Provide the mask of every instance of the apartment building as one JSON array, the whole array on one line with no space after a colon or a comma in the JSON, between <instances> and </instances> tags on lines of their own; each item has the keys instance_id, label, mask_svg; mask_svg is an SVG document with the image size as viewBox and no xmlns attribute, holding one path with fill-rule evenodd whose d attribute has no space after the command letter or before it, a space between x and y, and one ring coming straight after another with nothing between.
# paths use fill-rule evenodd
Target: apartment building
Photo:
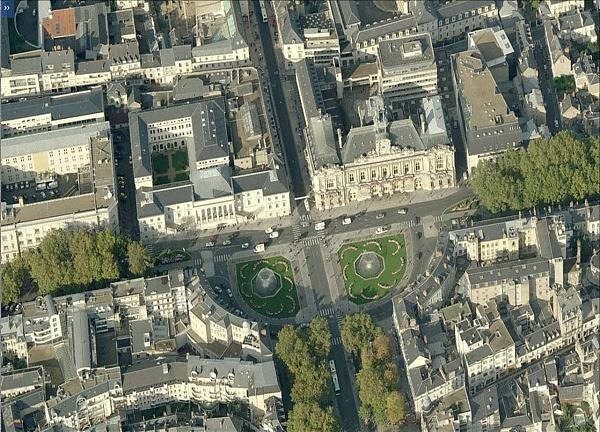
<instances>
[{"instance_id":1,"label":"apartment building","mask_svg":"<svg viewBox=\"0 0 600 432\"><path fill-rule=\"evenodd\" d=\"M26 341L34 345L41 345L51 343L60 339L63 337L63 327L61 323L61 317L54 304L52 296L48 295L44 297L39 297L33 301L24 303L22 313L24 325L24 332Z\"/></svg>"},{"instance_id":2,"label":"apartment building","mask_svg":"<svg viewBox=\"0 0 600 432\"><path fill-rule=\"evenodd\" d=\"M568 51L559 37L558 32L558 27L556 21L552 20L546 20L544 24L545 39L550 57L551 70L553 78L557 78L563 76L568 76L572 75L571 67L572 67L570 56Z\"/></svg>"},{"instance_id":3,"label":"apartment building","mask_svg":"<svg viewBox=\"0 0 600 432\"><path fill-rule=\"evenodd\" d=\"M474 265L467 269L459 281L459 285L469 299L475 303L484 304L493 299L502 299L514 306L527 304L530 298L547 298L550 290L552 276L549 261L544 258L534 258L526 260L521 260L517 262L504 262L481 267Z\"/></svg>"},{"instance_id":4,"label":"apartment building","mask_svg":"<svg viewBox=\"0 0 600 432\"><path fill-rule=\"evenodd\" d=\"M514 112L509 109L503 96L496 91L496 83L480 53L475 51L466 51L454 55L452 59L453 79L456 91L456 101L460 120L459 124L467 156L467 164L469 171L473 170L481 160L494 159L510 148L519 148L522 143L522 132Z\"/></svg>"},{"instance_id":5,"label":"apartment building","mask_svg":"<svg viewBox=\"0 0 600 432\"><path fill-rule=\"evenodd\" d=\"M46 131L83 124L104 122L104 112L103 93L101 88L94 88L89 90L61 95L56 95L3 104L0 122L2 127L2 138Z\"/></svg>"},{"instance_id":6,"label":"apartment building","mask_svg":"<svg viewBox=\"0 0 600 432\"><path fill-rule=\"evenodd\" d=\"M515 367L516 363L515 354L515 343L498 313L495 302L490 302L485 305L478 306L477 310L482 312L474 321L464 320L455 327L455 339L458 351L463 357L466 377L470 394L474 394L499 378Z\"/></svg>"},{"instance_id":7,"label":"apartment building","mask_svg":"<svg viewBox=\"0 0 600 432\"><path fill-rule=\"evenodd\" d=\"M438 75L431 40L429 34L418 34L396 39L386 40L379 42L377 54L378 60L378 76L380 89L385 99L393 102L419 99L437 94Z\"/></svg>"},{"instance_id":8,"label":"apartment building","mask_svg":"<svg viewBox=\"0 0 600 432\"><path fill-rule=\"evenodd\" d=\"M36 247L50 230L78 226L104 227L111 230L118 230L118 218L115 182L112 160L112 145L109 132L110 128L108 122L101 122L12 137L3 140L1 179L5 193L2 197L2 215L0 232L2 237L2 259L9 260L27 249Z\"/></svg>"},{"instance_id":9,"label":"apartment building","mask_svg":"<svg viewBox=\"0 0 600 432\"><path fill-rule=\"evenodd\" d=\"M149 408L153 406L175 400L179 401L210 402L230 402L238 400L248 403L253 411L265 413L269 398L282 398L273 361L255 364L237 359L216 360L190 356L187 358L158 364L154 361L138 364L123 373L123 402L127 408L136 410Z\"/></svg>"},{"instance_id":10,"label":"apartment building","mask_svg":"<svg viewBox=\"0 0 600 432\"><path fill-rule=\"evenodd\" d=\"M544 0L541 5L543 8L547 9L548 13L554 17L558 18L560 15L565 14L573 10L580 10L584 8L585 4L584 0ZM546 10L543 9L544 13Z\"/></svg>"},{"instance_id":11,"label":"apartment building","mask_svg":"<svg viewBox=\"0 0 600 432\"><path fill-rule=\"evenodd\" d=\"M418 322L416 318L416 304L398 297L393 300L393 318L406 370L415 412L420 413L428 410L444 397L464 387L465 381L465 373L458 353L441 326L441 322L433 316L428 315L428 319Z\"/></svg>"},{"instance_id":12,"label":"apartment building","mask_svg":"<svg viewBox=\"0 0 600 432\"><path fill-rule=\"evenodd\" d=\"M28 358L27 343L25 337L22 313L18 315L10 316L3 316L0 320L0 350L3 356L10 358L15 357L26 360L26 362Z\"/></svg>"}]
</instances>

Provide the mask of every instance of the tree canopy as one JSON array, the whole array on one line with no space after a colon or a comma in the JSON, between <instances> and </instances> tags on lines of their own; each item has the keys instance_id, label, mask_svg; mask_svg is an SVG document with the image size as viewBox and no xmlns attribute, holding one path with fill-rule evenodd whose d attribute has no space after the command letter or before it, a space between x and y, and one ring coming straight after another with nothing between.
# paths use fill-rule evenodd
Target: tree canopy
<instances>
[{"instance_id":1,"label":"tree canopy","mask_svg":"<svg viewBox=\"0 0 600 432\"><path fill-rule=\"evenodd\" d=\"M375 422L378 426L391 425L398 425L404 422L406 409L404 395L398 391L398 372L393 353L392 340L384 334L382 329L376 325L368 314L362 313L346 316L342 324L342 340L346 348L351 351L360 352L361 365L356 377L359 390L360 407L359 412L360 417L367 422Z\"/></svg>"},{"instance_id":2,"label":"tree canopy","mask_svg":"<svg viewBox=\"0 0 600 432\"><path fill-rule=\"evenodd\" d=\"M327 365L327 360L331 347L331 334L326 320L320 317L313 319L306 330L288 325L283 327L278 334L278 339L275 349L276 356L283 362L293 379L291 395L294 406L289 415L288 424L288 430L292 432L311 432L316 430L331 431L338 431L339 427L337 421L329 404L329 371Z\"/></svg>"},{"instance_id":3,"label":"tree canopy","mask_svg":"<svg viewBox=\"0 0 600 432\"><path fill-rule=\"evenodd\" d=\"M541 205L562 203L600 195L600 138L593 138L587 141L582 141L569 131L563 131L548 140L536 140L530 143L527 149L509 150L495 161L481 161L471 176L470 184L488 210L494 213L507 210L521 210Z\"/></svg>"},{"instance_id":4,"label":"tree canopy","mask_svg":"<svg viewBox=\"0 0 600 432\"><path fill-rule=\"evenodd\" d=\"M289 415L287 427L288 432L312 432L316 431L329 432L338 432L340 429L331 407L323 408L316 403L306 403L302 402L296 404Z\"/></svg>"},{"instance_id":5,"label":"tree canopy","mask_svg":"<svg viewBox=\"0 0 600 432\"><path fill-rule=\"evenodd\" d=\"M48 233L37 248L27 252L4 265L2 270L3 302L16 301L24 285L31 283L41 294L56 294L77 292L99 288L110 282L130 274L137 275L146 273L152 265L148 252L138 243L110 231L67 230L59 229ZM129 257L130 268L125 267L122 263L126 262Z\"/></svg>"},{"instance_id":6,"label":"tree canopy","mask_svg":"<svg viewBox=\"0 0 600 432\"><path fill-rule=\"evenodd\" d=\"M343 344L348 351L357 352L369 345L375 338L383 334L382 330L374 324L370 315L363 313L359 313L357 314L347 315L343 320L341 326L341 335Z\"/></svg>"}]
</instances>

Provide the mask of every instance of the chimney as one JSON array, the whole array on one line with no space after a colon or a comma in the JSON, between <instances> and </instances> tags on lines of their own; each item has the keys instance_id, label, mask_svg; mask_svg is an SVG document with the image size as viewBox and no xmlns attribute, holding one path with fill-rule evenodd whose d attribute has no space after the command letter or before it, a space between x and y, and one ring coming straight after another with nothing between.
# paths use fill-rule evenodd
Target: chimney
<instances>
[{"instance_id":1,"label":"chimney","mask_svg":"<svg viewBox=\"0 0 600 432\"><path fill-rule=\"evenodd\" d=\"M581 262L581 239L578 238L577 241L576 263L576 267L579 271L580 268Z\"/></svg>"},{"instance_id":2,"label":"chimney","mask_svg":"<svg viewBox=\"0 0 600 432\"><path fill-rule=\"evenodd\" d=\"M337 128L337 132L338 142L339 149L342 149L343 146L342 141L342 133L340 128Z\"/></svg>"},{"instance_id":3,"label":"chimney","mask_svg":"<svg viewBox=\"0 0 600 432\"><path fill-rule=\"evenodd\" d=\"M421 135L424 135L426 132L427 127L425 119L425 115L422 111L420 114L421 131Z\"/></svg>"}]
</instances>

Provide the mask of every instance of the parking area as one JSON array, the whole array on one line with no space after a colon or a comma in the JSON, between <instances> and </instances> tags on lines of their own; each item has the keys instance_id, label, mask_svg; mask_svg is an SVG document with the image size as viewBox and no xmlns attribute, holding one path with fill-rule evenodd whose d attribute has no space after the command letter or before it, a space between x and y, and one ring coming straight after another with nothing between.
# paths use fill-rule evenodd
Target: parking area
<instances>
[{"instance_id":1,"label":"parking area","mask_svg":"<svg viewBox=\"0 0 600 432\"><path fill-rule=\"evenodd\" d=\"M2 184L2 191L3 201L10 205L15 204L22 198L24 203L34 203L52 199L72 196L80 194L80 179L85 183L85 178L80 178L76 173L62 175L57 175L54 180L50 179L46 181L23 181L15 183Z\"/></svg>"}]
</instances>

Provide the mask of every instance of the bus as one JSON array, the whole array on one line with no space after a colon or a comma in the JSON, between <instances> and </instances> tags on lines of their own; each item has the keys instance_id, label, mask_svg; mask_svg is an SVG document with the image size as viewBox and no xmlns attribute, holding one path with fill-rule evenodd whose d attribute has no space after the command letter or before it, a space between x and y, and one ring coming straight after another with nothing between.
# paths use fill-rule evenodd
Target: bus
<instances>
[{"instance_id":1,"label":"bus","mask_svg":"<svg viewBox=\"0 0 600 432\"><path fill-rule=\"evenodd\" d=\"M340 389L339 382L336 370L334 361L330 359L329 364L332 377L332 380L334 388L334 392L336 396L340 395L341 391Z\"/></svg>"},{"instance_id":2,"label":"bus","mask_svg":"<svg viewBox=\"0 0 600 432\"><path fill-rule=\"evenodd\" d=\"M266 7L265 0L259 0L260 7L261 11L262 17L263 22L267 23L268 21L268 19Z\"/></svg>"}]
</instances>

